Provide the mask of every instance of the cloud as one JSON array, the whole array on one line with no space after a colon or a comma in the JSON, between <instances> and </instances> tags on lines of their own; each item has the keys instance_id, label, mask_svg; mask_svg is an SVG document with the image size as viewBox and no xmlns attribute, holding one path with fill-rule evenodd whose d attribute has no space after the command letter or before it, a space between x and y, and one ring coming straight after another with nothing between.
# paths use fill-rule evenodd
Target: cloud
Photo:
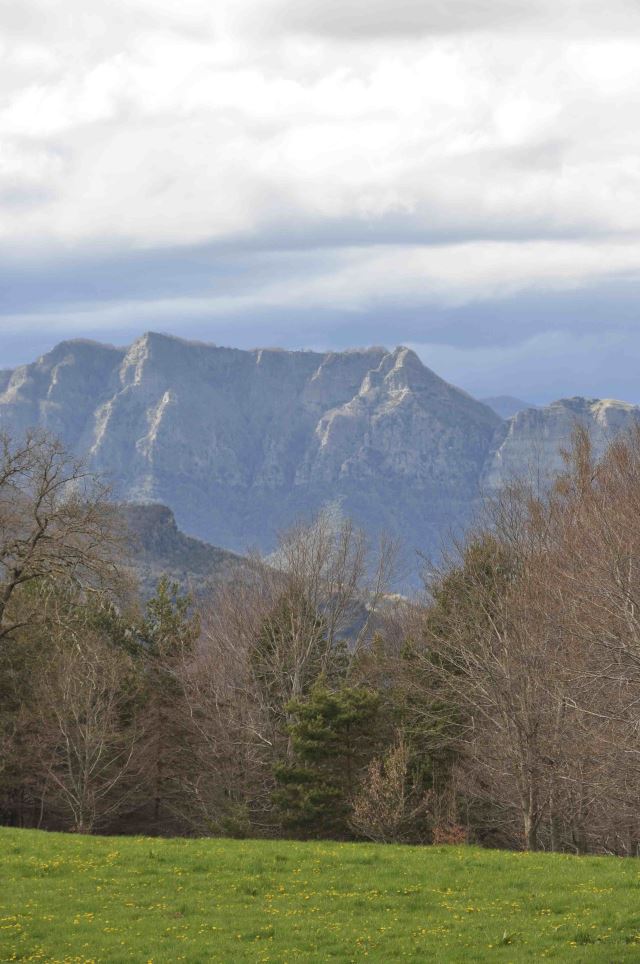
<instances>
[{"instance_id":1,"label":"cloud","mask_svg":"<svg viewBox=\"0 0 640 964\"><path fill-rule=\"evenodd\" d=\"M478 30L488 31L498 25L518 23L529 19L540 11L535 8L547 5L531 3L526 0L430 0L402 0L392 3L386 0L291 0L277 0L270 6L269 17L271 24L277 23L281 29L297 32L353 39L360 41L373 37L390 37L457 33Z\"/></svg>"},{"instance_id":2,"label":"cloud","mask_svg":"<svg viewBox=\"0 0 640 964\"><path fill-rule=\"evenodd\" d=\"M567 331L552 328L511 345L472 349L425 343L411 343L425 363L454 384L460 384L477 397L486 397L497 392L511 394L533 403L546 404L559 398L577 395L596 398L614 397L638 403L640 399L637 376L640 359L640 340L629 340L626 334L609 332L604 343L600 333Z\"/></svg>"},{"instance_id":3,"label":"cloud","mask_svg":"<svg viewBox=\"0 0 640 964\"><path fill-rule=\"evenodd\" d=\"M59 46L39 41L43 67L19 73L23 80L0 99L0 129L3 135L0 194L35 199L27 208L6 205L0 224L0 238L21 244L82 245L107 238L141 247L282 234L285 225L302 225L311 245L319 233L353 243L355 225L376 244L392 224L408 240L420 235L500 238L508 234L530 238L638 230L640 218L636 204L638 135L627 120L640 108L640 45L632 40L561 42L555 36L532 49L527 37L496 38L490 51L480 38L414 43L400 52L391 44L346 54L327 42L312 71L300 64L307 46L294 38L284 52L275 41L266 43L269 60L257 42L246 50L228 35L196 37L169 27L161 15L153 30L146 19L124 39L116 29L109 45L101 35L95 57L74 57L73 35ZM89 48L94 34L77 15Z\"/></svg>"},{"instance_id":4,"label":"cloud","mask_svg":"<svg viewBox=\"0 0 640 964\"><path fill-rule=\"evenodd\" d=\"M390 40L456 36L477 32L487 33L525 31L539 35L561 32L571 36L590 34L598 35L622 33L637 28L640 22L640 12L634 0L611 0L606 6L595 0L564 0L563 4L548 0L402 0L263 0L258 6L251 0L238 0L240 10L253 25L274 33L292 33L367 44L376 39Z\"/></svg>"},{"instance_id":5,"label":"cloud","mask_svg":"<svg viewBox=\"0 0 640 964\"><path fill-rule=\"evenodd\" d=\"M468 362L479 344L508 366L514 344L533 345L537 325L572 336L635 338L629 309L640 269L640 133L635 122L640 106L640 7L634 2L522 0L367 0L184 0L179 5L165 0L26 0L19 4L0 2L0 274L3 331L118 332L159 325L176 330L208 325L232 339L332 342L409 340L447 346ZM596 288L602 303L597 312L588 302Z\"/></svg>"}]
</instances>

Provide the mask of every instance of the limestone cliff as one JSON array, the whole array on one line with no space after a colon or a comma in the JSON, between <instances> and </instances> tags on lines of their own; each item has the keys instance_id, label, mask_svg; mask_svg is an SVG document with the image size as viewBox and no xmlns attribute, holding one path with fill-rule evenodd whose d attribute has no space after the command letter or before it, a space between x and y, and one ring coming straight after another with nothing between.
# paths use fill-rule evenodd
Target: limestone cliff
<instances>
[{"instance_id":1,"label":"limestone cliff","mask_svg":"<svg viewBox=\"0 0 640 964\"><path fill-rule=\"evenodd\" d=\"M112 478L115 497L127 501L164 503L171 507L182 530L240 552L253 545L271 548L277 529L331 501L373 532L389 528L412 548L433 550L451 526L465 523L477 500L484 463L500 419L488 408L436 376L406 347L390 352L382 348L327 353L228 349L149 333L124 350L82 341L64 342L42 358L7 375L0 399L0 427L16 432L36 423L57 434L76 450L88 453L93 467Z\"/></svg>"},{"instance_id":2,"label":"limestone cliff","mask_svg":"<svg viewBox=\"0 0 640 964\"><path fill-rule=\"evenodd\" d=\"M436 376L409 348L378 348L326 353L269 349L241 351L150 333L123 349L85 341L66 341L32 364L0 373L0 428L16 433L38 424L59 436L76 451L88 454L91 466L111 478L115 497L124 501L164 503L172 509L182 531L239 552L255 546L271 550L279 529L329 503L374 533L386 529L405 543L409 564L415 569L415 549L430 553L471 520L484 488L493 489L515 475L545 477L561 465L560 450L568 445L576 422L588 425L598 452L620 431L640 417L640 408L622 402L567 398L544 408L519 411L506 422L488 407Z\"/></svg>"},{"instance_id":3,"label":"limestone cliff","mask_svg":"<svg viewBox=\"0 0 640 964\"><path fill-rule=\"evenodd\" d=\"M577 424L588 428L596 457L600 456L618 433L627 429L640 419L640 407L625 402L574 397L557 401L543 408L520 411L498 430L494 444L494 451L488 459L483 481L487 487L494 490L507 481L517 478L525 478L535 483L544 485L551 475L563 468L562 452L570 447L573 430Z\"/></svg>"}]
</instances>

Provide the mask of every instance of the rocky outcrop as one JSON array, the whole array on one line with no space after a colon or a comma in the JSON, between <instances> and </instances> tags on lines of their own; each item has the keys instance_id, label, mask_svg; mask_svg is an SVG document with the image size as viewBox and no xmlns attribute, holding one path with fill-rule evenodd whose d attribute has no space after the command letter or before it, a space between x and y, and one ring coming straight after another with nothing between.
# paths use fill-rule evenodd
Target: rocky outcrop
<instances>
[{"instance_id":1,"label":"rocky outcrop","mask_svg":"<svg viewBox=\"0 0 640 964\"><path fill-rule=\"evenodd\" d=\"M178 528L173 514L169 508L160 504L128 504L120 507L127 534L127 555L144 598L152 595L161 577L165 576L179 585L181 590L196 595L203 595L245 569L250 564L247 560L235 554L184 534Z\"/></svg>"},{"instance_id":2,"label":"rocky outcrop","mask_svg":"<svg viewBox=\"0 0 640 964\"><path fill-rule=\"evenodd\" d=\"M319 419L296 478L296 484L307 484L316 479L335 486L344 480L379 480L383 478L409 481L414 485L425 488L446 485L453 489L466 488L485 458L487 441L498 421L485 407L441 379L422 364L415 353L406 348L399 348L381 358L380 365L366 374L357 393L345 404L332 408Z\"/></svg>"},{"instance_id":3,"label":"rocky outcrop","mask_svg":"<svg viewBox=\"0 0 640 964\"><path fill-rule=\"evenodd\" d=\"M22 366L11 372L3 372L3 390L0 396L0 425L9 427L15 433L37 425L63 438L71 447L87 450L92 440L92 426L94 414L101 401L111 396L116 386L116 372L125 355L123 350L89 341L76 340L63 342L33 364Z\"/></svg>"},{"instance_id":4,"label":"rocky outcrop","mask_svg":"<svg viewBox=\"0 0 640 964\"><path fill-rule=\"evenodd\" d=\"M497 431L493 452L487 462L483 482L486 487L494 490L515 478L523 478L543 486L552 475L563 468L562 452L570 448L572 435L576 425L583 425L589 432L595 456L599 457L615 437L640 419L640 407L622 401L589 399L577 397L557 401L543 408L520 411Z\"/></svg>"}]
</instances>

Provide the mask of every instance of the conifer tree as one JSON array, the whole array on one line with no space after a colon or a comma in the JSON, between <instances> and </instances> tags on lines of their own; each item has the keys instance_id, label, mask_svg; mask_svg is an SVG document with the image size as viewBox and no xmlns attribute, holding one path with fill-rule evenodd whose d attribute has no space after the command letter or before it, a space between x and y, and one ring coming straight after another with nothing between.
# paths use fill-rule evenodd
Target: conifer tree
<instances>
[{"instance_id":1,"label":"conifer tree","mask_svg":"<svg viewBox=\"0 0 640 964\"><path fill-rule=\"evenodd\" d=\"M179 785L178 772L189 764L188 746L190 735L181 682L181 670L194 649L200 630L198 616L192 614L192 598L181 593L178 585L163 577L158 584L155 595L147 602L145 618L142 622L140 634L146 673L147 694L144 715L146 736L145 755L152 792L152 822L156 831L161 831L167 821L172 822L176 809L176 790Z\"/></svg>"},{"instance_id":2,"label":"conifer tree","mask_svg":"<svg viewBox=\"0 0 640 964\"><path fill-rule=\"evenodd\" d=\"M307 836L348 836L349 807L363 772L376 749L376 718L381 704L378 694L363 687L344 687L332 692L321 679L313 688L306 699L290 703L288 709L295 720L290 726L294 761L280 766L276 770L277 789L274 795L274 800L284 826Z\"/></svg>"}]
</instances>

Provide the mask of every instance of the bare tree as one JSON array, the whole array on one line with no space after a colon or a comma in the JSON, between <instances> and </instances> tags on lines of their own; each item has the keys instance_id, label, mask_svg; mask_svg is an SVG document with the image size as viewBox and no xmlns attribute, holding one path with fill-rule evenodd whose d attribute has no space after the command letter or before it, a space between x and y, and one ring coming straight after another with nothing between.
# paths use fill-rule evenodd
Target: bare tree
<instances>
[{"instance_id":1,"label":"bare tree","mask_svg":"<svg viewBox=\"0 0 640 964\"><path fill-rule=\"evenodd\" d=\"M376 757L370 764L364 779L353 801L353 808L350 823L357 833L374 841L383 843L422 840L427 839L430 820L433 814L434 791L424 791L411 768L411 754L410 749L402 733L398 733L396 740L383 757Z\"/></svg>"},{"instance_id":2,"label":"bare tree","mask_svg":"<svg viewBox=\"0 0 640 964\"><path fill-rule=\"evenodd\" d=\"M423 659L428 671L425 677L445 706L449 706L463 760L465 793L486 807L487 803L502 811L503 839L518 838L518 823L527 849L539 848L541 823L548 814L559 770L559 749L563 747L572 722L566 708L572 674L567 663L568 651L557 646L557 625L545 588L550 547L545 526L539 524L537 505L523 487L507 492L497 507L495 531L470 534L459 565L444 571L430 587L434 600L425 622Z\"/></svg>"},{"instance_id":3,"label":"bare tree","mask_svg":"<svg viewBox=\"0 0 640 964\"><path fill-rule=\"evenodd\" d=\"M130 657L101 639L97 634L87 631L83 638L72 641L59 640L54 646L47 665L36 685L35 731L36 751L43 776L43 792L48 800L70 816L73 831L91 833L98 822L103 822L121 808L126 798L126 778L131 774L137 736L135 724L134 702L141 686Z\"/></svg>"},{"instance_id":4,"label":"bare tree","mask_svg":"<svg viewBox=\"0 0 640 964\"><path fill-rule=\"evenodd\" d=\"M36 581L48 579L66 580L85 589L108 588L117 585L119 574L117 560L122 542L117 530L114 513L108 504L107 490L81 462L70 455L61 443L40 432L30 432L19 442L5 434L0 437L0 640L28 623L38 614L19 591ZM15 605L20 594L22 605Z\"/></svg>"},{"instance_id":5,"label":"bare tree","mask_svg":"<svg viewBox=\"0 0 640 964\"><path fill-rule=\"evenodd\" d=\"M574 672L568 700L575 723L574 740L579 739L581 752L576 755L577 765L567 768L566 788L575 849L606 845L617 852L636 852L640 831L635 802L640 790L640 744L638 740L640 688L640 428L636 427L613 442L603 457L596 462L587 430L576 428L571 449L565 454L566 470L557 480L548 501L547 514L555 545L546 570L546 589L549 602L563 618L565 647L572 653Z\"/></svg>"},{"instance_id":6,"label":"bare tree","mask_svg":"<svg viewBox=\"0 0 640 964\"><path fill-rule=\"evenodd\" d=\"M384 542L375 558L363 534L348 521L337 525L329 514L322 514L309 525L298 525L281 536L277 552L269 559L254 557L243 574L219 589L204 608L201 645L187 675L186 684L202 762L199 781L191 789L197 795L201 811L219 812L219 808L246 800L257 821L268 820L274 763L291 752L288 704L304 695L321 674L328 678L337 673L347 678L358 652L371 641L393 564L394 547Z\"/></svg>"},{"instance_id":7,"label":"bare tree","mask_svg":"<svg viewBox=\"0 0 640 964\"><path fill-rule=\"evenodd\" d=\"M544 493L522 482L509 485L493 505L489 528L471 534L457 565L447 568L431 585L433 600L426 613L423 658L428 686L449 701L461 756L458 778L462 793L476 805L476 828L482 812L504 842L516 842L519 824L525 847L583 851L595 848L634 853L640 834L635 808L640 782L638 731L640 692L640 429L616 441L598 463L594 460L588 434L577 427L564 471Z\"/></svg>"}]
</instances>

